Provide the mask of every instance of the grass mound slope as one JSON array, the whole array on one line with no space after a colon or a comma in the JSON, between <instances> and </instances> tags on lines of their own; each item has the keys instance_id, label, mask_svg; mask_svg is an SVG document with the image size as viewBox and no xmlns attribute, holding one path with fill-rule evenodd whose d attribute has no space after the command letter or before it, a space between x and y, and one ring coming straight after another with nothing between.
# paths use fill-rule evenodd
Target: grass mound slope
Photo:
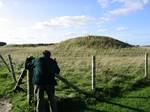
<instances>
[{"instance_id":1,"label":"grass mound slope","mask_svg":"<svg viewBox=\"0 0 150 112\"><path fill-rule=\"evenodd\" d=\"M127 43L114 39L110 37L102 36L82 36L84 37L79 37L71 39L64 41L58 45L59 47L64 48L69 48L78 47L93 48L121 48L132 47L134 46Z\"/></svg>"}]
</instances>

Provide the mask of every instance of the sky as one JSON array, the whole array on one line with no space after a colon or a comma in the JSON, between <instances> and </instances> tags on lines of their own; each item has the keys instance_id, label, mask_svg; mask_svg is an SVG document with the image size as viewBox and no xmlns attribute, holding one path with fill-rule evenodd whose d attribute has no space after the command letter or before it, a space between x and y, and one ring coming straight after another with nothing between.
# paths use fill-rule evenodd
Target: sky
<instances>
[{"instance_id":1,"label":"sky","mask_svg":"<svg viewBox=\"0 0 150 112\"><path fill-rule=\"evenodd\" d=\"M0 0L0 41L6 42L9 44L13 44L36 43L54 43L63 41L72 38L80 36L93 35L108 36L131 44L140 45L150 45L150 0Z\"/></svg>"}]
</instances>

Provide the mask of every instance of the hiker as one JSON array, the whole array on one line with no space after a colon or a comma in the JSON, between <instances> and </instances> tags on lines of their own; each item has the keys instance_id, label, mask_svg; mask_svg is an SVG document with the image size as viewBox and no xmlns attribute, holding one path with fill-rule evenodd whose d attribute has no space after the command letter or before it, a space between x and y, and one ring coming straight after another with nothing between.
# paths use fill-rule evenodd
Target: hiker
<instances>
[{"instance_id":1,"label":"hiker","mask_svg":"<svg viewBox=\"0 0 150 112\"><path fill-rule=\"evenodd\" d=\"M54 95L55 95L55 85L57 85L57 83L55 79L55 75L58 74L59 74L60 70L57 64L56 60L52 59L51 56L51 52L47 50L46 50L44 51L43 52L43 56L34 59L33 57L27 58L25 65L25 68L31 71L31 69L33 74L32 81L33 85L34 83L35 90L36 100L37 98L36 112L45 112L44 95L44 90L47 93L49 102L49 107L51 112L57 112L57 107Z\"/></svg>"}]
</instances>

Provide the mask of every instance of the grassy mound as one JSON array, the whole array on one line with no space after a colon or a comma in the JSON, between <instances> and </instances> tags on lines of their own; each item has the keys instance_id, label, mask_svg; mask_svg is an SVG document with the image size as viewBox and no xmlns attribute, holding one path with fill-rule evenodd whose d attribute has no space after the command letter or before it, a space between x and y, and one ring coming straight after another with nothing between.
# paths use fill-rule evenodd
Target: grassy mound
<instances>
[{"instance_id":1,"label":"grassy mound","mask_svg":"<svg viewBox=\"0 0 150 112\"><path fill-rule=\"evenodd\" d=\"M133 47L133 46L127 43L114 39L110 37L100 36L82 36L84 37L80 37L72 39L67 40L59 44L58 46L62 48L68 48L66 49L71 48L78 47L93 48L97 48L95 49L100 48L120 48Z\"/></svg>"},{"instance_id":2,"label":"grassy mound","mask_svg":"<svg viewBox=\"0 0 150 112\"><path fill-rule=\"evenodd\" d=\"M81 46L80 43L74 45L73 48L65 49L60 47L57 50L55 46L24 47L10 47L12 46L4 47L0 47L1 54L5 59L9 63L7 56L9 54L11 54L13 63L17 78L18 79L25 62L26 57L30 56L34 56L36 57L41 55L42 51L46 49L51 50L53 58L56 58L59 65L61 69L61 76L68 80L70 82L89 93L92 93L91 88L91 56L94 54L96 57L96 83L97 87L96 98L87 97L87 96L80 94L59 80L57 80L58 84L56 87L56 95L58 98L58 112L74 112L150 112L150 107L149 109L150 102L149 98L150 90L150 82L142 79L144 75L144 55L146 51L150 55L150 49L142 48L138 47L118 49L111 48L107 49L98 48L96 44L92 44L91 48L86 48L89 44L87 39L85 46L84 44ZM11 112L33 112L28 110L27 98L27 94L23 92L13 93L11 91L14 86L12 76L7 69L0 59L0 98L6 98L10 99L12 106ZM73 42L78 42L74 40L80 40L88 38L92 38L100 42L100 38L96 37L81 37L76 39L72 39L58 44L56 46L62 45L63 47L67 46L66 42L73 40ZM27 77L22 81L25 82L21 85L26 91L27 81ZM33 102L33 109L35 106ZM81 47L76 47L77 45ZM105 39L108 37L104 37ZM89 41L93 41L92 39ZM92 47L95 46L95 48Z\"/></svg>"}]
</instances>

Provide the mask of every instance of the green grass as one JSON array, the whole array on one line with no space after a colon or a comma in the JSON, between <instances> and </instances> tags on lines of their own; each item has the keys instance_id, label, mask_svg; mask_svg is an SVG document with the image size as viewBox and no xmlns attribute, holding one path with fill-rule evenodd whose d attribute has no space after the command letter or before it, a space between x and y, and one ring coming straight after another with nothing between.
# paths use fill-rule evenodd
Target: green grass
<instances>
[{"instance_id":1,"label":"green grass","mask_svg":"<svg viewBox=\"0 0 150 112\"><path fill-rule=\"evenodd\" d=\"M119 41L119 40L114 39L110 37L102 36L96 36L88 35L90 36L85 36L72 39L67 40L59 44L58 47L68 49L76 47L76 46L80 47L84 46L82 47L89 48L97 48L95 49L100 48L120 48L133 47L133 46L127 43Z\"/></svg>"},{"instance_id":2,"label":"green grass","mask_svg":"<svg viewBox=\"0 0 150 112\"><path fill-rule=\"evenodd\" d=\"M76 85L87 92L91 93L91 61L92 55L96 55L96 76L97 92L97 96L99 96L100 100L96 100L95 98L90 98L80 94L74 90L70 88L62 82L58 80L58 85L56 88L56 95L60 98L60 102L65 103L66 99L67 100L73 103L72 98L80 97L83 104L81 108L78 112L134 112L139 111L150 112L150 108L149 107L150 103L148 100L150 92L150 89L146 83L143 83L142 89L140 86L141 82L138 84L140 79L143 79L144 75L144 56L146 51L150 55L150 49L137 47L125 48L112 48L104 49L100 47L98 43L91 44L93 42L97 42L97 40L86 40L87 44L81 42L85 42L82 37L81 40L70 41L70 40L60 44L45 46L31 47L5 46L0 48L1 53L8 63L7 55L11 54L16 72L18 78L21 70L24 66L24 62L27 57L32 55L36 57L41 55L41 52L46 49L50 50L52 53L52 57L56 59L61 69L61 75L69 81ZM10 99L13 105L12 112L27 112L28 110L27 106L26 93L21 92L19 93L11 93L10 91L14 86L11 74L6 69L3 64L0 64L0 97L5 97ZM26 83L22 87L26 88ZM93 45L95 47L86 47ZM63 111L67 112L67 110ZM83 45L86 44L87 46Z\"/></svg>"},{"instance_id":3,"label":"green grass","mask_svg":"<svg viewBox=\"0 0 150 112\"><path fill-rule=\"evenodd\" d=\"M0 86L0 98L3 98L10 99L10 103L11 102L13 106L11 112L25 112L21 110L26 110L27 106L26 95L26 93L16 93L12 92L13 86L14 88L14 83L12 78L12 74L10 74L6 68L7 67L1 66L0 67L0 83L1 81Z\"/></svg>"},{"instance_id":4,"label":"green grass","mask_svg":"<svg viewBox=\"0 0 150 112\"><path fill-rule=\"evenodd\" d=\"M93 109L93 112L98 112L95 110L101 110L103 112L149 112L150 110L149 106L150 104L150 99L149 101L150 95L150 87L144 87L146 88L142 88L138 90L130 92L126 94L121 97L114 98L108 101L101 102L97 101L96 100L94 105L90 105L89 108ZM88 112L88 108L87 110L84 110Z\"/></svg>"}]
</instances>

